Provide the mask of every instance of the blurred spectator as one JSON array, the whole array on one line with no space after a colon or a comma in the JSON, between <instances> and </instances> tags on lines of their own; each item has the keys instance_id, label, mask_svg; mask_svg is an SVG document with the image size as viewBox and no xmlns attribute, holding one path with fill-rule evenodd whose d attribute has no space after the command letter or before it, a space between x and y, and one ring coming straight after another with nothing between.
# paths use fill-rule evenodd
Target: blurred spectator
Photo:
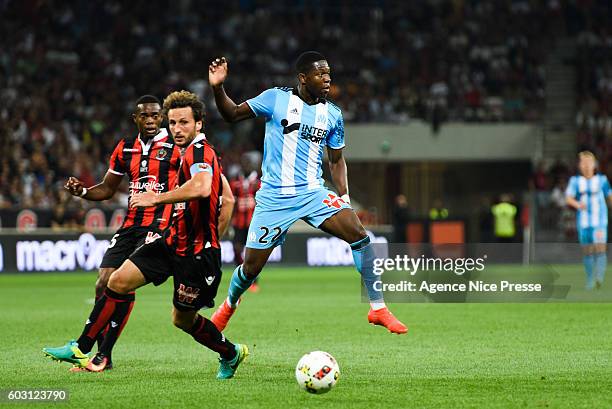
<instances>
[{"instance_id":1,"label":"blurred spectator","mask_svg":"<svg viewBox=\"0 0 612 409\"><path fill-rule=\"evenodd\" d=\"M443 220L449 218L449 213L448 208L444 207L441 199L436 199L433 201L433 205L430 209L428 213L430 220Z\"/></svg>"},{"instance_id":2,"label":"blurred spectator","mask_svg":"<svg viewBox=\"0 0 612 409\"><path fill-rule=\"evenodd\" d=\"M166 2L49 0L40 2L4 1L0 8L0 146L5 155L0 162L0 206L49 205L66 176L74 174L83 180L100 180L105 172L109 154L118 139L131 133L130 103L141 94L164 95L180 88L195 90L208 105L206 136L224 153L224 167L238 162L243 151L261 150L261 128L251 122L230 126L221 121L206 83L206 65L214 56L226 55L235 73L233 86L238 99L256 95L268 87L295 84L291 61L305 49L318 49L327 56L334 70L331 98L343 108L345 122L404 122L415 118L431 121L436 131L443 121L510 121L539 119L543 100L545 51L563 14L564 2L511 2L451 1L394 2L383 8L380 2L317 2L315 7L304 1L285 5L260 2L229 1L201 12L201 2L183 0L173 13L149 13L150 8L167 8ZM599 94L610 96L610 66L593 64ZM588 47L598 46L610 36L604 32L587 32L581 37ZM120 206L115 198L103 206ZM602 117L594 123L607 123Z\"/></svg>"},{"instance_id":3,"label":"blurred spectator","mask_svg":"<svg viewBox=\"0 0 612 409\"><path fill-rule=\"evenodd\" d=\"M394 206L392 212L393 238L393 243L406 243L407 239L406 234L406 229L411 216L410 215L410 210L408 206L408 202L406 196L402 194L396 195Z\"/></svg>"},{"instance_id":4,"label":"blurred spectator","mask_svg":"<svg viewBox=\"0 0 612 409\"><path fill-rule=\"evenodd\" d=\"M491 211L491 199L485 196L481 198L478 213L478 222L480 233L480 242L484 243L488 243L493 241L493 217Z\"/></svg>"},{"instance_id":5,"label":"blurred spectator","mask_svg":"<svg viewBox=\"0 0 612 409\"><path fill-rule=\"evenodd\" d=\"M52 216L51 221L51 228L55 231L62 231L72 227L71 222L73 221L67 216L65 206L60 203L55 206Z\"/></svg>"},{"instance_id":6,"label":"blurred spectator","mask_svg":"<svg viewBox=\"0 0 612 409\"><path fill-rule=\"evenodd\" d=\"M603 173L607 173L612 148L612 29L609 23L612 18L612 9L609 2L595 1L588 4L580 4L576 11L579 16L574 22L573 30L577 32L578 57L576 63L577 73L578 111L576 115L577 137L578 150L593 150L600 160L599 167Z\"/></svg>"},{"instance_id":7,"label":"blurred spectator","mask_svg":"<svg viewBox=\"0 0 612 409\"><path fill-rule=\"evenodd\" d=\"M552 182L555 185L561 182L566 181L569 177L569 168L567 164L557 155L554 162L551 166L549 171L551 176Z\"/></svg>"},{"instance_id":8,"label":"blurred spectator","mask_svg":"<svg viewBox=\"0 0 612 409\"><path fill-rule=\"evenodd\" d=\"M539 162L532 176L532 183L536 193L536 200L539 210L541 210L547 206L548 206L550 193L548 173L543 162Z\"/></svg>"},{"instance_id":9,"label":"blurred spectator","mask_svg":"<svg viewBox=\"0 0 612 409\"><path fill-rule=\"evenodd\" d=\"M492 206L491 211L494 218L494 235L497 242L504 243L514 242L516 237L516 225L517 207L511 203L512 199L509 194L502 194L498 203Z\"/></svg>"},{"instance_id":10,"label":"blurred spectator","mask_svg":"<svg viewBox=\"0 0 612 409\"><path fill-rule=\"evenodd\" d=\"M575 239L576 229L575 212L567 205L565 192L567 185L567 179L559 179L553 188L551 194L551 199L553 219L557 222L558 239L563 240Z\"/></svg>"}]
</instances>

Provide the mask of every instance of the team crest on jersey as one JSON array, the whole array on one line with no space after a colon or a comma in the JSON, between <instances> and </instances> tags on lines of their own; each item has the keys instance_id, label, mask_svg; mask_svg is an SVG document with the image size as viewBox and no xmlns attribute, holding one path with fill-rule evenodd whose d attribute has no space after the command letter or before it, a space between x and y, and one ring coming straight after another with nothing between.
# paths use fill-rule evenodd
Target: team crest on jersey
<instances>
[{"instance_id":1,"label":"team crest on jersey","mask_svg":"<svg viewBox=\"0 0 612 409\"><path fill-rule=\"evenodd\" d=\"M177 288L178 301L182 303L186 303L191 304L199 296L200 288L193 288L189 286L187 288L184 284L180 284L178 290Z\"/></svg>"},{"instance_id":2,"label":"team crest on jersey","mask_svg":"<svg viewBox=\"0 0 612 409\"><path fill-rule=\"evenodd\" d=\"M167 158L168 154L167 150L163 149L160 149L157 153L155 159L159 160L163 160Z\"/></svg>"},{"instance_id":3,"label":"team crest on jersey","mask_svg":"<svg viewBox=\"0 0 612 409\"><path fill-rule=\"evenodd\" d=\"M332 208L340 209L346 202L341 198L333 194L329 193L327 198L323 200L323 202L327 207Z\"/></svg>"}]
</instances>

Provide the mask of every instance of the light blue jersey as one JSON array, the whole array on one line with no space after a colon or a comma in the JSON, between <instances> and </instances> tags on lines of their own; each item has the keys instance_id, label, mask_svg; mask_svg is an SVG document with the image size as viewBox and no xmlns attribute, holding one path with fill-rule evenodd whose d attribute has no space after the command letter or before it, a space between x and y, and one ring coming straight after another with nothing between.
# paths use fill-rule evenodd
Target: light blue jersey
<instances>
[{"instance_id":1,"label":"light blue jersey","mask_svg":"<svg viewBox=\"0 0 612 409\"><path fill-rule=\"evenodd\" d=\"M606 200L611 193L610 185L607 177L601 174L597 174L592 177L587 179L586 177L580 175L571 177L566 190L566 195L573 198L579 202L583 203L586 207L577 211L577 225L578 229L601 228L607 227L608 223L608 210Z\"/></svg>"},{"instance_id":2,"label":"light blue jersey","mask_svg":"<svg viewBox=\"0 0 612 409\"><path fill-rule=\"evenodd\" d=\"M335 105L326 101L312 105L303 101L292 88L270 88L256 97L246 101L256 116L266 117L266 123L263 160L262 165L262 185L258 195L298 195L309 191L318 190L323 187L322 170L323 151L325 146L335 149L344 148L344 125L341 110Z\"/></svg>"}]
</instances>

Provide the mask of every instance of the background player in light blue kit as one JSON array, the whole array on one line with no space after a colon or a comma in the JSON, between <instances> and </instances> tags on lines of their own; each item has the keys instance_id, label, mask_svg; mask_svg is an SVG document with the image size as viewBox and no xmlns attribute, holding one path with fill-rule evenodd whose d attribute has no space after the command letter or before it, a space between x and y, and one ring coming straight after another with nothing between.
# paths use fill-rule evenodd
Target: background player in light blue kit
<instances>
[{"instance_id":1,"label":"background player in light blue kit","mask_svg":"<svg viewBox=\"0 0 612 409\"><path fill-rule=\"evenodd\" d=\"M577 229L579 241L583 248L584 256L583 260L586 273L586 288L590 290L595 286L599 289L603 283L607 262L606 250L608 217L608 210L606 200L612 203L610 184L606 176L595 172L596 159L593 153L589 151L579 152L579 175L571 177L566 190L566 203L577 210Z\"/></svg>"},{"instance_id":2,"label":"background player in light blue kit","mask_svg":"<svg viewBox=\"0 0 612 409\"><path fill-rule=\"evenodd\" d=\"M371 305L367 320L372 324L384 326L394 333L407 333L407 328L385 307L382 292L374 290L374 283L380 278L373 274L373 250L364 228L350 205L346 165L342 152L344 145L344 125L340 108L326 100L331 84L331 72L327 60L319 53L311 51L302 54L296 61L298 88L272 88L238 105L228 97L223 86L229 70L225 58L218 58L209 65L209 81L214 93L217 107L226 121L235 122L260 116L266 118L266 124L262 170L261 187L256 196L256 206L248 233L244 263L234 270L227 298L210 319L221 330L226 326L242 295L261 271L275 246L282 244L290 225L300 219L349 243L351 247L356 266L363 278ZM323 147L327 147L332 179L340 195L325 188L322 176Z\"/></svg>"}]
</instances>

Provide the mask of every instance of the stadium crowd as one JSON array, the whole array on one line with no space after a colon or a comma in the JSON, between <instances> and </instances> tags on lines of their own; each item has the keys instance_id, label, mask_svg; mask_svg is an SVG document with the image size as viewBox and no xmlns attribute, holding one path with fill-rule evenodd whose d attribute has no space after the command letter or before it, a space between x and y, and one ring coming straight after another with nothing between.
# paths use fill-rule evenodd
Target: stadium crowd
<instances>
[{"instance_id":1,"label":"stadium crowd","mask_svg":"<svg viewBox=\"0 0 612 409\"><path fill-rule=\"evenodd\" d=\"M612 29L609 23L612 13L609 8L607 13L603 12L593 16L593 19L578 36L578 56L577 63L579 104L576 119L576 125L578 129L577 142L579 150L589 149L593 151L600 160L600 167L603 172L610 173L609 164L612 157Z\"/></svg>"},{"instance_id":2,"label":"stadium crowd","mask_svg":"<svg viewBox=\"0 0 612 409\"><path fill-rule=\"evenodd\" d=\"M3 154L0 164L0 207L50 207L65 201L60 187L68 175L75 175L89 185L102 178L107 169L107 159L117 139L135 132L130 116L132 104L141 94L167 95L170 91L184 88L195 92L208 103L207 134L224 156L224 164L238 164L243 153L261 148L261 127L250 122L231 127L220 119L207 86L207 64L211 57L224 54L232 63L232 93L238 98L252 97L271 85L291 85L294 81L291 62L303 49L317 49L327 54L333 69L332 98L343 108L345 122L404 122L416 118L431 120L435 126L445 120L486 121L534 120L540 116L544 92L544 62L552 31L563 18L563 5L556 1L538 2L523 0L507 2L453 1L394 2L391 8L384 0L358 2L296 2L289 5L266 5L258 1L229 1L221 8L215 2L177 1L47 1L0 1L0 97L0 144ZM107 205L126 204L125 191Z\"/></svg>"}]
</instances>

